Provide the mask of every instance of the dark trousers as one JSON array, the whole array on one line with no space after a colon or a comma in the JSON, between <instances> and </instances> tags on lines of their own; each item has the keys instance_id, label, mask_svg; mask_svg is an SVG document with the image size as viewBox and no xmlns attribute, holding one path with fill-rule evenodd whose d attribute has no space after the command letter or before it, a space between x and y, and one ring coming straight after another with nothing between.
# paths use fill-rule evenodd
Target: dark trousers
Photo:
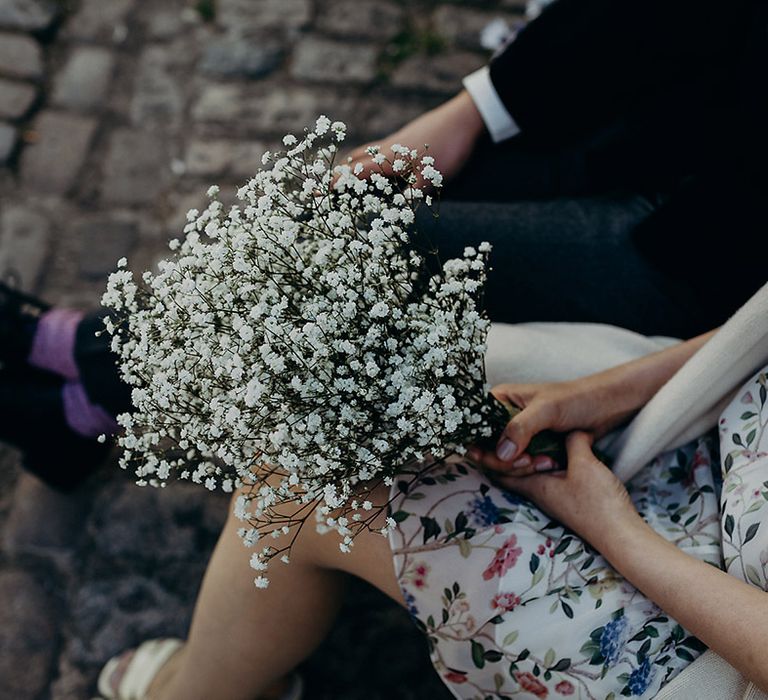
<instances>
[{"instance_id":1,"label":"dark trousers","mask_svg":"<svg viewBox=\"0 0 768 700\"><path fill-rule=\"evenodd\" d=\"M462 174L444 190L437 219L426 208L419 211L417 226L445 259L461 255L465 246L487 241L493 245L485 302L491 320L508 322L549 321L594 322L613 324L645 334L689 337L721 325L750 295L742 289L729 286L725 275L712 264L684 275L665 270L644 256L633 239L634 231L654 213L665 198L665 192L613 190L605 183L589 183L584 178L577 151L533 152L514 140L499 147L482 146ZM692 285L688 279L710 277L710 298L717 297L717 304L710 304L700 285Z\"/></svg>"}]
</instances>

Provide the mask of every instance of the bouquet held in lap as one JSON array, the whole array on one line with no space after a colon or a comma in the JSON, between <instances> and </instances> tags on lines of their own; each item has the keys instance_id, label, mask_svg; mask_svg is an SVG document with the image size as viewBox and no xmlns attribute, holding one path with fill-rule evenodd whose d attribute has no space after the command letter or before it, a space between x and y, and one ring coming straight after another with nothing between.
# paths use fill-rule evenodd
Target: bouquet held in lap
<instances>
[{"instance_id":1,"label":"bouquet held in lap","mask_svg":"<svg viewBox=\"0 0 768 700\"><path fill-rule=\"evenodd\" d=\"M121 415L123 466L133 466L142 484L163 485L173 475L228 492L243 484L251 486L236 504L245 543L257 547L251 564L261 572L276 554L287 563L289 547L273 548L267 535L298 531L319 499L315 514L318 529L336 529L344 552L385 505L371 503L366 496L382 479L389 484L406 465L465 451L464 446L490 435L509 418L505 410L488 396L483 363L489 323L479 307L489 245L466 249L463 258L440 263L432 250L419 251L410 229L417 206L432 204L421 183L439 187L443 179L429 157L395 144L390 158L371 149L375 162L389 164L398 177L393 181L375 173L366 181L348 166L334 166L337 144L344 139L345 125L321 117L303 139L285 136L286 153L264 156L272 164L238 191L239 203L226 212L211 188L212 202L202 214L190 211L184 239L170 242L177 255L161 263L157 274L145 273L139 286L127 269L113 273L103 303L116 309L125 322L107 321L126 381L133 387L134 413ZM283 517L279 505L298 501L309 505L297 517ZM267 576L259 575L255 584L266 587ZM390 517L383 535L396 524Z\"/></svg>"}]
</instances>

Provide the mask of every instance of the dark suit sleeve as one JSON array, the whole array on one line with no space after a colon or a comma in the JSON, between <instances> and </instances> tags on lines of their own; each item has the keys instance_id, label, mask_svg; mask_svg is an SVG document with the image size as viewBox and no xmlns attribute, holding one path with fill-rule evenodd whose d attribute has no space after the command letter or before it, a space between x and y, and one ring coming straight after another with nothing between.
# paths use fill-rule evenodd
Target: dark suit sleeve
<instances>
[{"instance_id":1,"label":"dark suit sleeve","mask_svg":"<svg viewBox=\"0 0 768 700\"><path fill-rule=\"evenodd\" d=\"M726 8L719 0L556 0L492 61L490 68L491 79L501 99L523 133L565 140L615 121L630 111L675 94L676 86L682 84L706 91L727 72L730 57L739 53L738 48L749 13L745 11L749 0L732 0Z\"/></svg>"}]
</instances>

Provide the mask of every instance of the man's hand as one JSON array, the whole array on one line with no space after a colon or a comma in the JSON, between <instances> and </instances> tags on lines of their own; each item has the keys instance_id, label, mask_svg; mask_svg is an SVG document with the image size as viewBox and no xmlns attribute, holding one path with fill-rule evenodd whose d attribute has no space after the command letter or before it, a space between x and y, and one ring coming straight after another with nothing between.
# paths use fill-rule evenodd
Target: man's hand
<instances>
[{"instance_id":1,"label":"man's hand","mask_svg":"<svg viewBox=\"0 0 768 700\"><path fill-rule=\"evenodd\" d=\"M435 166L442 174L446 181L458 174L470 156L480 135L483 133L484 125L481 117L468 93L463 90L456 97L411 121L393 134L356 148L350 155L352 159L351 165L353 169L359 162L364 168L359 177L366 177L372 172L381 172L386 175L392 175L391 166L387 161L380 166L374 164L366 149L372 145L380 145L382 153L391 159L390 146L397 143L422 152L428 144L428 154L435 158Z\"/></svg>"}]
</instances>

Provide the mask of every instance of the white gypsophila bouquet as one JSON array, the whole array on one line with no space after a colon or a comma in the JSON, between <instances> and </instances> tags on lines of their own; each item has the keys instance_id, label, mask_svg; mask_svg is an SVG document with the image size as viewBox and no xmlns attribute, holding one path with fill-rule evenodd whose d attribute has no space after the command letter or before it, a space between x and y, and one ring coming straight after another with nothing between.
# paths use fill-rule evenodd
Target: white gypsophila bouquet
<instances>
[{"instance_id":1,"label":"white gypsophila bouquet","mask_svg":"<svg viewBox=\"0 0 768 700\"><path fill-rule=\"evenodd\" d=\"M439 187L442 179L432 158L396 144L389 159L376 148L369 150L376 165L388 161L396 176L393 180L375 172L364 180L347 165L333 164L346 126L322 116L302 140L286 135L287 152L263 156L264 169L237 192L238 203L225 212L213 186L206 211L190 210L183 239L170 241L174 255L136 283L124 260L110 278L102 303L115 311L106 322L124 379L132 388L133 413L120 415L122 466L134 468L140 484L163 485L173 476L227 491L245 486L235 510L245 525L240 534L251 547L270 533L276 538L304 525L306 508L293 518L280 515L281 503L316 504L317 529L335 529L341 536L341 549L347 552L357 531L368 525L385 505L374 506L367 497L382 478L388 485L401 469L421 460L442 458L491 433L496 407L488 399L483 360L489 323L478 306L490 245L465 249L464 257L439 264L435 253L411 232L417 206L430 202L421 183ZM266 542L251 559L255 569L264 570L270 558L289 553ZM256 585L265 586L268 579L260 574ZM383 535L396 524L389 517Z\"/></svg>"}]
</instances>

